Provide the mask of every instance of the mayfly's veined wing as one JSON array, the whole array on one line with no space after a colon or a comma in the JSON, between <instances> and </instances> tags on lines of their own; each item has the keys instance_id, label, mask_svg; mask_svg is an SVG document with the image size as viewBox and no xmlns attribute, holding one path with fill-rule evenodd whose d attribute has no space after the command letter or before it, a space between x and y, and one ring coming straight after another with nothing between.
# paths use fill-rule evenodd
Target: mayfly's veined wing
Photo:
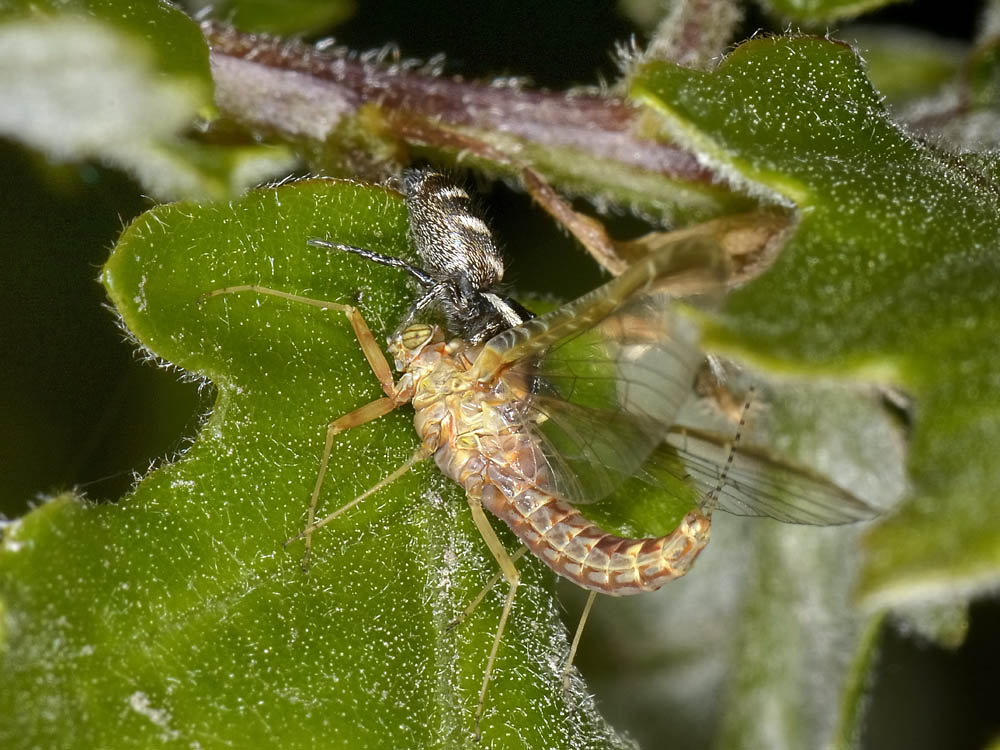
<instances>
[{"instance_id":1,"label":"mayfly's veined wing","mask_svg":"<svg viewBox=\"0 0 1000 750\"><path fill-rule=\"evenodd\" d=\"M663 439L689 395L702 357L690 328L671 313L669 296L659 293L634 295L596 326L580 331L559 342L538 359L523 360L510 368L516 373L524 373L532 393L518 403L520 422L533 433L552 473L553 491L577 503L597 501L607 495L637 471L648 455Z\"/></svg>"},{"instance_id":2,"label":"mayfly's veined wing","mask_svg":"<svg viewBox=\"0 0 1000 750\"><path fill-rule=\"evenodd\" d=\"M878 510L816 472L778 457L766 449L748 444L742 440L734 447L732 434L722 435L692 428L675 426L643 465L637 477L655 486L667 486L679 477L693 482L707 503L737 515L766 516L788 523L834 525L870 519L879 514Z\"/></svg>"},{"instance_id":3,"label":"mayfly's veined wing","mask_svg":"<svg viewBox=\"0 0 1000 750\"><path fill-rule=\"evenodd\" d=\"M488 342L474 364L474 375L485 382L503 372L513 381L525 383L525 395L517 401L515 417L533 436L549 470L548 490L577 503L595 501L609 494L636 471L669 431L683 402L688 398L702 355L696 345L693 329L673 314L665 286L699 279L703 287L719 280L721 249L712 240L686 239L639 262L615 280L553 312L497 335Z\"/></svg>"}]
</instances>

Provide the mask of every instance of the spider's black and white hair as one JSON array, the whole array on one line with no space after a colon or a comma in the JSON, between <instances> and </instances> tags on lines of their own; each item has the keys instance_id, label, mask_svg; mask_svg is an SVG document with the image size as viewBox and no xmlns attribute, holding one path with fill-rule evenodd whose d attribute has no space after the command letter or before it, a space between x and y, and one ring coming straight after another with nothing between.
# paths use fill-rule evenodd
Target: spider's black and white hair
<instances>
[{"instance_id":1,"label":"spider's black and white hair","mask_svg":"<svg viewBox=\"0 0 1000 750\"><path fill-rule=\"evenodd\" d=\"M428 170L405 170L402 177L403 192L410 217L409 236L424 265L421 269L403 260L362 248L315 239L309 241L311 245L351 252L381 264L400 268L411 274L420 284L423 290L399 328L404 328L423 310L436 307L443 316L449 332L474 345L485 342L498 333L534 317L532 313L512 299L497 292L504 273L503 261L489 228L477 211L469 194L442 174Z\"/></svg>"}]
</instances>

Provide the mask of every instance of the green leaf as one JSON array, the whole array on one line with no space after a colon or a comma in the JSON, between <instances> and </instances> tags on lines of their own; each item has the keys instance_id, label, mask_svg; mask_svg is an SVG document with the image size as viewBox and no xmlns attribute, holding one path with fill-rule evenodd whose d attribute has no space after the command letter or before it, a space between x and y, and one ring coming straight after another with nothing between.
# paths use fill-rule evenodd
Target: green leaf
<instances>
[{"instance_id":1,"label":"green leaf","mask_svg":"<svg viewBox=\"0 0 1000 750\"><path fill-rule=\"evenodd\" d=\"M906 126L919 137L947 148L958 156L970 169L978 169L991 179L995 179L997 146L1000 142L1000 52L1000 40L990 20L992 14L984 12L981 34L973 47L964 49L959 61L960 66L950 81L935 92L925 91L923 97L912 100L902 114ZM901 59L914 57L913 69L918 70L928 62L929 44L921 53L920 46L916 44L904 53L898 54Z\"/></svg>"},{"instance_id":2,"label":"green leaf","mask_svg":"<svg viewBox=\"0 0 1000 750\"><path fill-rule=\"evenodd\" d=\"M198 26L173 5L153 0L11 0L0 7L0 20L7 22L17 20L38 22L64 20L90 21L108 27L109 39L113 45L108 51L109 57L102 59L99 55L94 59L76 55L76 63L84 65L103 63L102 67L110 67L114 59L111 55L132 53L141 56L140 62L150 63L169 82L192 87L192 97L206 97L210 83L208 52ZM119 46L129 46L124 40L131 40L133 47L121 54ZM62 51L68 58L76 50L71 47ZM60 49L50 49L51 54L59 54ZM91 100L98 104L106 100Z\"/></svg>"},{"instance_id":3,"label":"green leaf","mask_svg":"<svg viewBox=\"0 0 1000 750\"><path fill-rule=\"evenodd\" d=\"M728 298L723 314L705 327L710 344L781 370L828 374L902 387L917 400L908 465L913 494L906 506L867 535L861 591L871 605L951 597L995 587L1000 574L1000 516L993 509L993 493L1000 480L1000 469L988 450L1000 440L1000 390L996 386L996 342L1000 328L995 302L1000 204L995 187L953 157L911 141L892 124L853 52L845 46L815 38L753 40L737 49L714 73L704 74L663 65L650 66L637 81L634 93L661 112L669 132L735 181L801 210L799 227L769 271Z\"/></svg>"},{"instance_id":4,"label":"green leaf","mask_svg":"<svg viewBox=\"0 0 1000 750\"><path fill-rule=\"evenodd\" d=\"M242 30L258 33L286 35L325 31L351 17L356 10L356 0L226 0L222 2L207 2L203 0L190 0L185 4L200 18L203 11L209 11L212 17L226 22Z\"/></svg>"},{"instance_id":5,"label":"green leaf","mask_svg":"<svg viewBox=\"0 0 1000 750\"><path fill-rule=\"evenodd\" d=\"M952 81L959 71L967 51L960 43L931 34L911 29L868 26L851 26L838 33L838 38L851 43L864 59L868 77L893 108L923 97L937 94L942 86Z\"/></svg>"},{"instance_id":6,"label":"green leaf","mask_svg":"<svg viewBox=\"0 0 1000 750\"><path fill-rule=\"evenodd\" d=\"M976 46L968 60L966 76L971 100L970 104L973 109L986 109L995 111L1000 103L1000 39L996 36L991 36Z\"/></svg>"},{"instance_id":7,"label":"green leaf","mask_svg":"<svg viewBox=\"0 0 1000 750\"><path fill-rule=\"evenodd\" d=\"M769 13L790 20L810 24L818 24L857 16L902 0L758 0L758 4Z\"/></svg>"},{"instance_id":8,"label":"green leaf","mask_svg":"<svg viewBox=\"0 0 1000 750\"><path fill-rule=\"evenodd\" d=\"M0 47L5 51L0 63L0 134L15 138L59 161L94 159L103 160L135 175L149 192L160 198L229 196L268 176L286 171L295 163L288 149L254 145L227 148L200 144L184 135L199 116L211 115L213 108L207 46L196 23L167 3L114 0L79 2L15 4L0 12Z\"/></svg>"},{"instance_id":9,"label":"green leaf","mask_svg":"<svg viewBox=\"0 0 1000 750\"><path fill-rule=\"evenodd\" d=\"M148 475L120 505L93 505L67 496L47 503L8 529L0 549L0 606L3 612L0 745L7 747L110 747L163 745L183 747L472 747L472 717L504 594L499 585L469 619L450 632L446 627L497 569L478 536L460 490L426 463L318 532L310 573L300 570L302 544L281 545L302 528L329 420L382 394L343 314L253 293L201 297L225 285L251 283L359 306L380 341L400 319L409 301L404 277L392 269L306 245L307 237L326 237L394 254L406 253L406 211L399 197L380 188L316 180L254 192L231 204L159 206L127 228L102 277L127 326L153 354L214 382L219 396L196 441L181 459ZM551 575L535 561L528 561L487 696L482 747L605 747L622 745L575 683L568 702L559 677L568 642L551 597ZM401 411L338 436L321 497L321 512L329 512L367 488L410 455L417 443L409 412Z\"/></svg>"},{"instance_id":10,"label":"green leaf","mask_svg":"<svg viewBox=\"0 0 1000 750\"><path fill-rule=\"evenodd\" d=\"M593 683L613 724L630 727L644 747L657 747L663 736L684 729L679 747L760 748L775 750L820 747L852 747L850 740L860 725L864 694L881 618L868 616L853 606L854 587L861 560L858 543L864 527L815 528L718 513L713 517L712 540L688 575L653 595L597 603L584 645L598 643L606 667ZM836 476L839 482L859 494L878 500L892 497L902 484L902 444L890 414L878 410L873 395L843 385L785 383L752 409L749 418L788 459ZM584 661L580 667L588 678L595 670ZM749 378L759 385L764 378L757 372Z\"/></svg>"},{"instance_id":11,"label":"green leaf","mask_svg":"<svg viewBox=\"0 0 1000 750\"><path fill-rule=\"evenodd\" d=\"M741 543L732 532L745 533L742 599L737 603L732 636L736 648L730 651L719 747L746 748L854 747L853 737L860 729L868 674L873 662L882 618L859 611L854 604L855 586L863 558L859 551L864 525L828 528L786 526L761 519L746 528L719 518L715 542L731 544L739 556ZM769 408L768 419L774 423L772 440L786 447L796 460L813 464L848 488L876 503L897 497L904 483L900 435L889 414L880 410L873 395L841 385L813 384L808 387L786 387ZM733 578L734 570L717 572L717 576Z\"/></svg>"}]
</instances>

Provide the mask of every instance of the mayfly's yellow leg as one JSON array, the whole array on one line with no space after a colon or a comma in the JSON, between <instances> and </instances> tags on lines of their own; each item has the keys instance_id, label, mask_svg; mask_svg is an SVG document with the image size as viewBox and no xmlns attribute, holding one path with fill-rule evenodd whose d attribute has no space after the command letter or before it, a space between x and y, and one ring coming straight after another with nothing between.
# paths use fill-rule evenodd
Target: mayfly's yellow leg
<instances>
[{"instance_id":1,"label":"mayfly's yellow leg","mask_svg":"<svg viewBox=\"0 0 1000 750\"><path fill-rule=\"evenodd\" d=\"M452 630L464 621L478 606L488 594L499 582L505 576L501 569L489 580L477 595L463 611L456 617L450 621L446 627L447 630ZM517 551L510 556L511 562L516 563L528 550L527 546L522 545Z\"/></svg>"},{"instance_id":2,"label":"mayfly's yellow leg","mask_svg":"<svg viewBox=\"0 0 1000 750\"><path fill-rule=\"evenodd\" d=\"M324 481L332 451L335 436L341 432L377 419L389 413L407 400L389 396L378 399L348 413L331 422L328 426L319 470L312 494L308 511L306 525L301 533L285 541L284 546L299 539L305 539L305 550L302 563L303 571L307 571L311 557L312 533L372 494L401 476L414 465L429 456L422 446L414 455L395 470L363 493L317 523L315 517L321 489Z\"/></svg>"},{"instance_id":3,"label":"mayfly's yellow leg","mask_svg":"<svg viewBox=\"0 0 1000 750\"><path fill-rule=\"evenodd\" d=\"M468 497L468 503L472 512L473 519L484 541L500 567L503 576L509 584L508 593L488 659L475 714L475 724L474 737L477 742L480 738L480 724L486 693L501 639L514 599L519 584L520 576L512 558L506 551L489 522L478 498Z\"/></svg>"},{"instance_id":4,"label":"mayfly's yellow leg","mask_svg":"<svg viewBox=\"0 0 1000 750\"><path fill-rule=\"evenodd\" d=\"M315 514L321 489L332 452L334 437L341 432L384 416L409 399L398 391L388 363L369 327L358 309L350 305L306 297L258 285L236 285L218 289L207 293L200 298L199 303L212 297L246 292L267 295L320 308L343 312L350 322L364 356L386 395L346 414L331 422L328 426L319 472L312 494L305 529L297 535L286 541L285 545L300 538L305 540L305 550L302 566L305 571L308 567L311 555L312 533L361 501L404 474L414 465L428 456L427 452L422 448L393 472L364 493L319 522L315 523Z\"/></svg>"},{"instance_id":5,"label":"mayfly's yellow leg","mask_svg":"<svg viewBox=\"0 0 1000 750\"><path fill-rule=\"evenodd\" d=\"M591 610L598 592L591 590L577 625L563 670L562 679L564 690L569 688L569 676L576 653ZM501 569L490 580L464 610L456 617L448 623L447 629L451 630L463 622L478 606L487 595L499 582L504 577L504 573ZM516 552L509 556L512 563L516 563L528 550L527 546L522 545Z\"/></svg>"},{"instance_id":6,"label":"mayfly's yellow leg","mask_svg":"<svg viewBox=\"0 0 1000 750\"><path fill-rule=\"evenodd\" d=\"M591 590L589 595L575 632L564 668L562 681L564 690L568 690L569 684L569 675L578 646L592 607L598 592Z\"/></svg>"},{"instance_id":7,"label":"mayfly's yellow leg","mask_svg":"<svg viewBox=\"0 0 1000 750\"><path fill-rule=\"evenodd\" d=\"M320 472L309 511L309 519L306 527L298 534L284 542L283 547L302 538L306 543L306 550L302 565L304 570L308 569L309 559L311 552L311 535L318 530L359 503L393 482L410 470L413 466L432 454L422 445L414 454L396 469L361 494L319 521L314 522L316 504L319 488L326 470L330 452L325 450Z\"/></svg>"},{"instance_id":8,"label":"mayfly's yellow leg","mask_svg":"<svg viewBox=\"0 0 1000 750\"><path fill-rule=\"evenodd\" d=\"M387 396L392 397L395 393L395 384L390 367L375 338L359 310L351 305L315 299L257 285L237 285L217 289L202 295L199 300L199 304L210 298L223 295L247 292L267 295L324 309L344 312L350 322L363 353Z\"/></svg>"},{"instance_id":9,"label":"mayfly's yellow leg","mask_svg":"<svg viewBox=\"0 0 1000 750\"><path fill-rule=\"evenodd\" d=\"M577 625L563 670L562 679L564 690L569 688L569 676L575 656L592 607L598 592L591 590ZM451 630L463 622L478 606L487 595L499 582L504 576L504 572L501 568L488 582L464 610L456 617L448 623L447 629ZM522 545L516 552L509 556L511 563L516 563L528 550L527 546Z\"/></svg>"}]
</instances>

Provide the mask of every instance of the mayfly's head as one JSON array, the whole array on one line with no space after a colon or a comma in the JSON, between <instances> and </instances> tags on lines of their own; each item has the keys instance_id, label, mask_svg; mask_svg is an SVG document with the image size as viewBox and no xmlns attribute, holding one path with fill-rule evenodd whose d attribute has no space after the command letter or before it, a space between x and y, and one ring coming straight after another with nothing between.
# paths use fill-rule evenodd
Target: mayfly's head
<instances>
[{"instance_id":1,"label":"mayfly's head","mask_svg":"<svg viewBox=\"0 0 1000 750\"><path fill-rule=\"evenodd\" d=\"M391 338L388 345L389 353L394 357L397 370L403 372L409 370L413 362L425 351L427 347L444 341L444 335L439 326L422 323L413 323L403 329Z\"/></svg>"}]
</instances>

